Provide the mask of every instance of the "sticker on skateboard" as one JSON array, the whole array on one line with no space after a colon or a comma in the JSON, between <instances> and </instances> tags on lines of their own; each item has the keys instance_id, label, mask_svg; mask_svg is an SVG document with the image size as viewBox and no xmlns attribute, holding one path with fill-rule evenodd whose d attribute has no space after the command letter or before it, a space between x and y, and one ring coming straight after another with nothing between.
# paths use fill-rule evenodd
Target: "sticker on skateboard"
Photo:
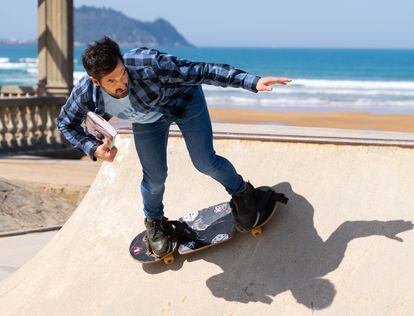
<instances>
[{"instance_id":1,"label":"sticker on skateboard","mask_svg":"<svg viewBox=\"0 0 414 316\"><path fill-rule=\"evenodd\" d=\"M177 248L178 245L177 242L172 242L171 249L166 255L162 257L158 257L154 254L148 249L148 243L146 233L146 231L143 231L135 237L132 241L130 245L130 253L134 259L142 263L155 263L163 261L166 264L170 264L174 262L174 258L173 254Z\"/></svg>"}]
</instances>

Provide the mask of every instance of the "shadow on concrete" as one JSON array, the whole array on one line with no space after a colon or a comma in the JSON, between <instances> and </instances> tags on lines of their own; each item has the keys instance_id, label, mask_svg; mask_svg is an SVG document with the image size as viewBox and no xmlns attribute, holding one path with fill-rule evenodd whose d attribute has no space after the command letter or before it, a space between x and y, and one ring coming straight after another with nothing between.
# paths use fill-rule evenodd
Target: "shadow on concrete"
<instances>
[{"instance_id":1,"label":"shadow on concrete","mask_svg":"<svg viewBox=\"0 0 414 316\"><path fill-rule=\"evenodd\" d=\"M11 266L1 265L0 266L0 271L4 271L10 273L14 272L19 268L17 267Z\"/></svg>"},{"instance_id":2,"label":"shadow on concrete","mask_svg":"<svg viewBox=\"0 0 414 316\"><path fill-rule=\"evenodd\" d=\"M371 236L383 236L399 241L403 241L396 234L413 229L413 222L401 220L387 221L347 221L340 225L326 241L322 240L315 228L313 222L314 208L304 197L294 192L289 183L282 183L272 187L278 192L282 192L290 199L287 206L281 205L278 214L265 226L263 235L255 239L246 234L239 234L231 241L214 248L187 256L176 256L176 262L170 267L161 265L143 266L146 273L158 273L168 270L178 270L183 264L183 260L193 261L202 259L220 266L223 272L208 279L206 284L214 296L222 298L228 301L235 301L244 303L253 302L260 302L271 304L275 296L286 291L290 291L298 303L315 310L327 308L331 305L336 294L335 285L324 276L338 268L344 256L348 243L354 239Z\"/></svg>"}]
</instances>

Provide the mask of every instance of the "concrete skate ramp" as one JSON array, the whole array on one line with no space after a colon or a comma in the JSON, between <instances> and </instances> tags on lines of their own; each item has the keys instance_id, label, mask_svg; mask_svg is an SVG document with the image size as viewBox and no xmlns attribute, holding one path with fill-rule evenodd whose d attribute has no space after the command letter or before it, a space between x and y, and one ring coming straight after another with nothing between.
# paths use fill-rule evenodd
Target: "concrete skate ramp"
<instances>
[{"instance_id":1,"label":"concrete skate ramp","mask_svg":"<svg viewBox=\"0 0 414 316\"><path fill-rule=\"evenodd\" d=\"M235 239L218 247L187 256L177 256L174 265L142 265L131 258L128 249L131 240L144 227L139 188L141 170L131 134L123 134L117 139L118 155L113 163L103 163L92 187L73 215L58 234L28 263L0 284L1 315L287 315L319 314L334 315L412 314L414 310L414 279L412 269L414 265L414 235L411 222L414 217L414 152L411 134L385 133L379 134L325 130L225 125L216 125L214 130L219 130L215 144L216 152L232 161L239 173L256 185L270 185L290 198L288 206L281 206L277 215L265 228L262 236L254 238L247 234L238 234ZM197 171L192 165L182 137L170 137L168 151L169 173L165 195L165 207L168 216L172 218L228 199L227 193L218 183Z\"/></svg>"}]
</instances>

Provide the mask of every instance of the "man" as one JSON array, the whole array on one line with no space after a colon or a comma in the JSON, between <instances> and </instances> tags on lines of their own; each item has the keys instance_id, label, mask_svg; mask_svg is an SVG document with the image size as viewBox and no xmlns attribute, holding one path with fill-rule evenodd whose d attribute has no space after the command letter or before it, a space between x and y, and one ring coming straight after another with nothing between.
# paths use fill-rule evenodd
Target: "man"
<instances>
[{"instance_id":1,"label":"man","mask_svg":"<svg viewBox=\"0 0 414 316\"><path fill-rule=\"evenodd\" d=\"M170 123L175 122L181 131L194 166L201 172L210 176L223 185L226 190L232 197L233 214L239 230L248 231L260 221L260 213L256 208L254 197L255 188L241 177L230 162L223 157L216 155L213 147L211 122L201 84L208 84L225 87L240 87L256 93L260 91L272 91L272 84L287 84L291 80L271 77L260 78L226 64L219 64L187 61L146 47L133 49L122 56L119 45L106 36L88 46L82 56L83 65L87 73L74 88L57 119L57 126L67 140L76 148L84 152L95 161L99 159L112 162L117 152L116 148L109 149L107 140L103 144L97 143L92 134L87 134L80 125L85 118L87 111L93 111L108 120L113 116L132 121L135 145L143 171L141 190L146 227L151 248L156 255L161 257L170 251L171 243L163 228L164 214L163 196L167 174L166 149Z\"/></svg>"}]
</instances>

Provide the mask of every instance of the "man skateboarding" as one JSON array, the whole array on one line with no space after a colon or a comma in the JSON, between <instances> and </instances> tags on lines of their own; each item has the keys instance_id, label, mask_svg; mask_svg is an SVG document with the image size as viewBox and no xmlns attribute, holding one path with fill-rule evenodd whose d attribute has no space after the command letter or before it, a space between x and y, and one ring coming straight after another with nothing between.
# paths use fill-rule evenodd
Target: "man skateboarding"
<instances>
[{"instance_id":1,"label":"man skateboarding","mask_svg":"<svg viewBox=\"0 0 414 316\"><path fill-rule=\"evenodd\" d=\"M109 38L105 37L87 46L82 56L83 65L87 73L76 85L61 110L56 122L59 129L74 148L82 151L95 161L99 159L112 162L117 154L116 147L109 148L109 142L98 143L92 135L85 132L81 126L89 110L103 116L107 121L113 116L132 122L135 146L143 171L141 190L148 241L155 255L161 257L171 251L171 242L163 228L164 214L163 196L167 174L166 150L170 124L175 121L182 133L193 164L198 171L210 176L221 184L231 196L232 212L238 229L248 231L261 222L262 218L255 201L255 188L238 174L232 164L227 159L216 154L213 146L212 127L204 95L201 84L243 88L252 92L271 91L274 84L287 84L290 80L283 78L266 77L261 78L226 64L195 62L179 58L156 50L144 47L133 49L122 55L118 44Z\"/></svg>"}]
</instances>

